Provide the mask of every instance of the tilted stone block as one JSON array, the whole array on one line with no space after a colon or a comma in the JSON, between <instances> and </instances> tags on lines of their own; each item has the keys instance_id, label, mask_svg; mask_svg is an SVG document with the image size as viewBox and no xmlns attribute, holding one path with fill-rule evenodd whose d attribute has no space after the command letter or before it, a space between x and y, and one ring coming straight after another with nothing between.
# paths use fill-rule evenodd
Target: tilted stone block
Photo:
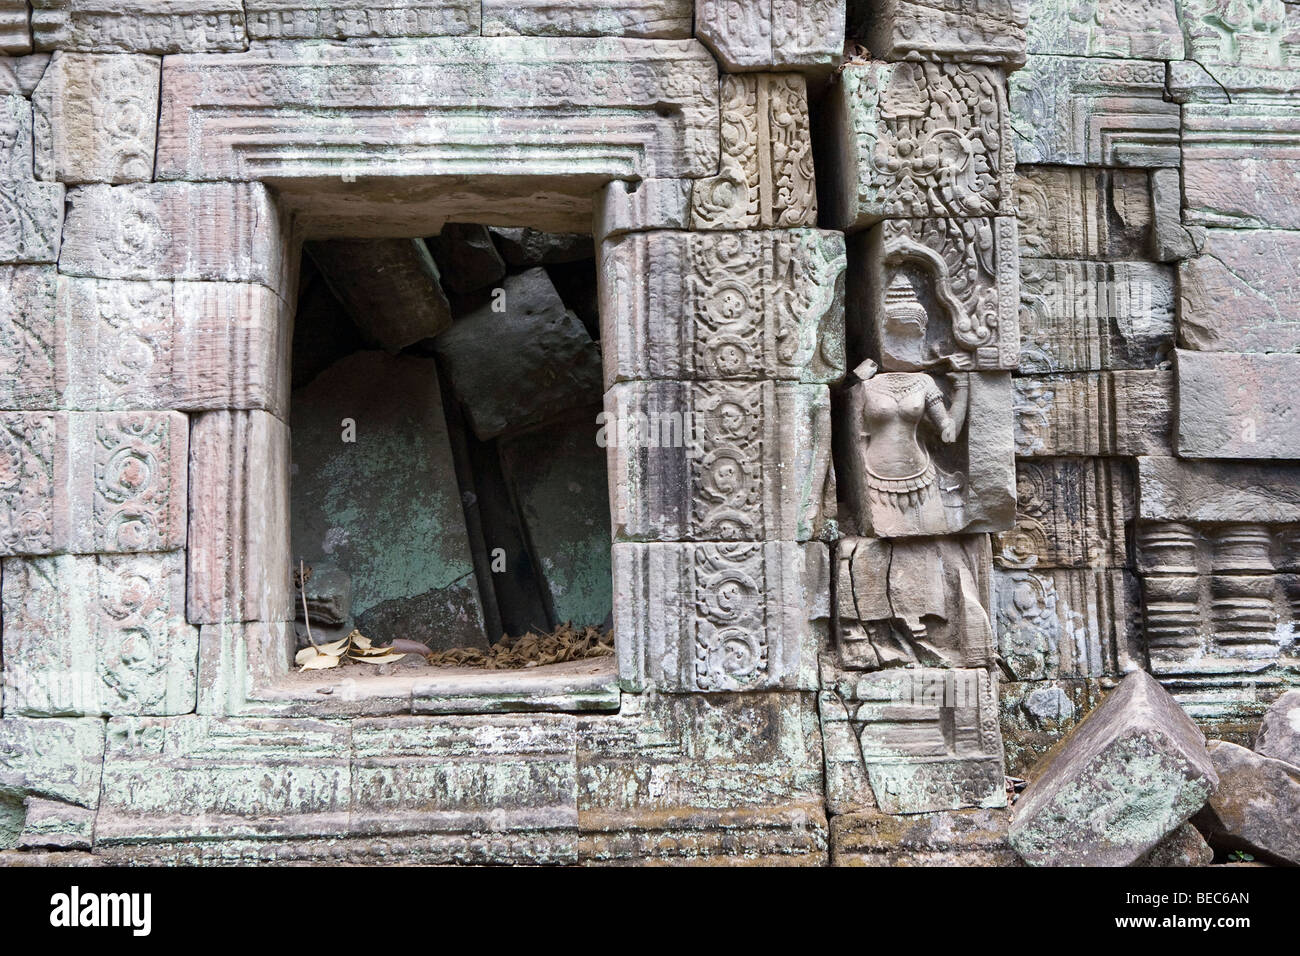
<instances>
[{"instance_id":1,"label":"tilted stone block","mask_svg":"<svg viewBox=\"0 0 1300 956\"><path fill-rule=\"evenodd\" d=\"M1170 371L1124 371L1024 376L1013 379L1016 454L1022 457L1168 455L1172 446L1174 376Z\"/></svg>"},{"instance_id":2,"label":"tilted stone block","mask_svg":"<svg viewBox=\"0 0 1300 956\"><path fill-rule=\"evenodd\" d=\"M1060 259L1140 260L1147 257L1153 225L1152 192L1148 170L1136 170L1022 165L1017 168L1014 194L1019 227L1018 234L1021 256Z\"/></svg>"},{"instance_id":3,"label":"tilted stone block","mask_svg":"<svg viewBox=\"0 0 1300 956\"><path fill-rule=\"evenodd\" d=\"M1178 460L1167 456L1138 457L1139 518L1152 520L1214 522L1300 522L1300 467L1289 463L1259 464Z\"/></svg>"},{"instance_id":4,"label":"tilted stone block","mask_svg":"<svg viewBox=\"0 0 1300 956\"><path fill-rule=\"evenodd\" d=\"M1024 63L1026 50L1026 26L1029 20L1029 3L1025 0L849 0L849 36L864 38L873 54L892 61L921 59L965 61L1005 65L1013 69Z\"/></svg>"},{"instance_id":5,"label":"tilted stone block","mask_svg":"<svg viewBox=\"0 0 1300 956\"><path fill-rule=\"evenodd\" d=\"M746 379L769 378L832 383L844 375L843 277L846 264L842 235L814 230L784 230L767 232L717 233L648 232L606 241L601 247L602 346L606 385L637 379Z\"/></svg>"},{"instance_id":6,"label":"tilted stone block","mask_svg":"<svg viewBox=\"0 0 1300 956\"><path fill-rule=\"evenodd\" d=\"M94 808L99 798L105 739L104 721L97 719L38 719L6 716L0 723L0 792L19 795L33 794L70 804Z\"/></svg>"},{"instance_id":7,"label":"tilted stone block","mask_svg":"<svg viewBox=\"0 0 1300 956\"><path fill-rule=\"evenodd\" d=\"M716 55L727 71L802 69L828 71L838 63L842 52L845 30L846 0L695 0L695 33Z\"/></svg>"},{"instance_id":8,"label":"tilted stone block","mask_svg":"<svg viewBox=\"0 0 1300 956\"><path fill-rule=\"evenodd\" d=\"M1261 352L1300 352L1300 275L1294 265L1300 260L1300 231L1211 229L1201 255L1182 262L1178 268L1179 290L1179 341L1184 347L1212 351Z\"/></svg>"},{"instance_id":9,"label":"tilted stone block","mask_svg":"<svg viewBox=\"0 0 1300 956\"><path fill-rule=\"evenodd\" d=\"M1165 102L1165 66L1163 62L1056 56L1030 56L1024 69L1012 75L1010 82L1011 121L1030 138L1015 140L1016 162L1076 165L1146 167L1177 166L1180 161L1179 139L1180 111L1176 103Z\"/></svg>"},{"instance_id":10,"label":"tilted stone block","mask_svg":"<svg viewBox=\"0 0 1300 956\"><path fill-rule=\"evenodd\" d=\"M288 489L289 461L289 429L283 422L263 411L213 411L194 417L190 450L190 483L191 493L187 597L189 621L204 624L232 621L280 621L293 619Z\"/></svg>"},{"instance_id":11,"label":"tilted stone block","mask_svg":"<svg viewBox=\"0 0 1300 956\"><path fill-rule=\"evenodd\" d=\"M1148 369L1168 360L1173 347L1175 302L1173 270L1167 266L1138 262L1106 263L1024 258L1020 259L1020 372L1059 372L1113 369Z\"/></svg>"},{"instance_id":12,"label":"tilted stone block","mask_svg":"<svg viewBox=\"0 0 1300 956\"><path fill-rule=\"evenodd\" d=\"M994 808L1007 805L1002 741L999 729L995 678L986 670L954 668L897 668L871 673L839 671L824 665L820 706L828 763L852 764L855 757L864 769L876 807L889 814L908 814L973 807ZM872 804L859 802L867 795L860 781L849 791L839 787L854 780L851 776L838 775L827 780L836 787L826 795L832 806L847 811L870 809Z\"/></svg>"},{"instance_id":13,"label":"tilted stone block","mask_svg":"<svg viewBox=\"0 0 1300 956\"><path fill-rule=\"evenodd\" d=\"M1253 753L1245 748L1222 740L1209 741L1209 753L1219 780L1219 787L1209 798L1208 806L1193 821L1212 845L1223 849L1249 850L1289 865L1300 865L1300 776L1300 768L1282 761Z\"/></svg>"},{"instance_id":14,"label":"tilted stone block","mask_svg":"<svg viewBox=\"0 0 1300 956\"><path fill-rule=\"evenodd\" d=\"M483 35L623 36L652 39L690 38L693 26L693 0L619 0L613 2L594 0L482 0Z\"/></svg>"},{"instance_id":15,"label":"tilted stone block","mask_svg":"<svg viewBox=\"0 0 1300 956\"><path fill-rule=\"evenodd\" d=\"M0 180L30 180L34 177L33 164L33 119L31 102L16 93L0 96Z\"/></svg>"},{"instance_id":16,"label":"tilted stone block","mask_svg":"<svg viewBox=\"0 0 1300 956\"><path fill-rule=\"evenodd\" d=\"M829 145L838 162L823 174L830 200L829 214L836 227L855 230L885 218L963 218L991 216L1011 210L1012 180L1015 164L1004 77L997 69L977 65L924 62L874 63L846 65L826 102Z\"/></svg>"},{"instance_id":17,"label":"tilted stone block","mask_svg":"<svg viewBox=\"0 0 1300 956\"><path fill-rule=\"evenodd\" d=\"M305 39L336 40L438 36L452 36L478 33L480 26L480 3L469 0L381 0L374 2L347 0L248 0L243 6L247 13L248 35L255 40Z\"/></svg>"},{"instance_id":18,"label":"tilted stone block","mask_svg":"<svg viewBox=\"0 0 1300 956\"><path fill-rule=\"evenodd\" d=\"M1188 351L1177 349L1178 404L1178 455L1185 458L1288 459L1300 457L1300 423L1296 419L1295 384L1300 373L1300 355Z\"/></svg>"},{"instance_id":19,"label":"tilted stone block","mask_svg":"<svg viewBox=\"0 0 1300 956\"><path fill-rule=\"evenodd\" d=\"M693 544L646 544L620 543L613 545L614 619L620 680L629 688L657 687L666 692L727 691L816 687L816 622L829 617L826 545L815 543L743 541Z\"/></svg>"},{"instance_id":20,"label":"tilted stone block","mask_svg":"<svg viewBox=\"0 0 1300 956\"><path fill-rule=\"evenodd\" d=\"M36 49L49 50L164 54L198 51L232 51L246 49L244 5L240 0L154 0L147 4L122 7L99 0L33 0L32 24Z\"/></svg>"},{"instance_id":21,"label":"tilted stone block","mask_svg":"<svg viewBox=\"0 0 1300 956\"><path fill-rule=\"evenodd\" d=\"M1030 772L1030 784L1013 808L1008 841L1030 865L1130 866L1198 810L1220 782L1205 748L1205 738L1174 700L1147 674L1138 670L1129 676Z\"/></svg>"},{"instance_id":22,"label":"tilted stone block","mask_svg":"<svg viewBox=\"0 0 1300 956\"><path fill-rule=\"evenodd\" d=\"M1180 170L1168 168L1150 170L1152 226L1151 255L1158 262L1171 262L1192 258L1200 253L1206 239L1204 227L1184 224L1182 214L1182 178Z\"/></svg>"},{"instance_id":23,"label":"tilted stone block","mask_svg":"<svg viewBox=\"0 0 1300 956\"><path fill-rule=\"evenodd\" d=\"M718 169L718 92L716 63L696 41L547 38L453 38L323 47L312 45L232 55L179 55L164 64L158 169L159 179L270 179L339 176L502 176L511 168L528 168L528 174L613 179L700 177ZM365 152L321 151L328 142L357 142L359 136L368 143ZM608 124L617 121L621 134L611 141ZM332 91L347 89L341 101Z\"/></svg>"},{"instance_id":24,"label":"tilted stone block","mask_svg":"<svg viewBox=\"0 0 1300 956\"><path fill-rule=\"evenodd\" d=\"M64 222L64 206L65 188L62 184L22 180L0 180L0 264L41 263L55 263L59 257L60 239Z\"/></svg>"},{"instance_id":25,"label":"tilted stone block","mask_svg":"<svg viewBox=\"0 0 1300 956\"><path fill-rule=\"evenodd\" d=\"M1061 0L1035 0L1028 30L1028 53L1033 54L1048 54L1159 60L1182 59L1184 48L1178 13L1181 4L1173 0L1160 0L1140 4L1127 0L1089 0L1075 5Z\"/></svg>"},{"instance_id":26,"label":"tilted stone block","mask_svg":"<svg viewBox=\"0 0 1300 956\"><path fill-rule=\"evenodd\" d=\"M1262 756L1283 761L1300 769L1300 690L1292 690L1282 695L1271 705L1264 718L1255 745L1255 752Z\"/></svg>"},{"instance_id":27,"label":"tilted stone block","mask_svg":"<svg viewBox=\"0 0 1300 956\"><path fill-rule=\"evenodd\" d=\"M592 232L597 245L607 238L627 233L659 229L687 229L690 223L691 181L675 179L653 179L634 182L616 180L603 187L595 210Z\"/></svg>"},{"instance_id":28,"label":"tilted stone block","mask_svg":"<svg viewBox=\"0 0 1300 956\"><path fill-rule=\"evenodd\" d=\"M0 407L8 409L45 409L57 407L56 365L58 361L56 325L57 279L55 266L0 266Z\"/></svg>"},{"instance_id":29,"label":"tilted stone block","mask_svg":"<svg viewBox=\"0 0 1300 956\"><path fill-rule=\"evenodd\" d=\"M0 416L0 445L8 473L23 479L0 494L6 506L4 534L0 544L2 554L113 553L172 550L183 546L186 539L186 453L189 429L184 415L174 412L70 413L61 412L8 412Z\"/></svg>"},{"instance_id":30,"label":"tilted stone block","mask_svg":"<svg viewBox=\"0 0 1300 956\"><path fill-rule=\"evenodd\" d=\"M0 57L0 94L29 97L34 90L51 58L49 53L38 53L22 56L12 56Z\"/></svg>"},{"instance_id":31,"label":"tilted stone block","mask_svg":"<svg viewBox=\"0 0 1300 956\"><path fill-rule=\"evenodd\" d=\"M5 625L4 701L6 714L40 715L169 714L189 712L195 707L198 631L184 621L184 553L179 551L165 554L120 556L99 555L5 560L3 590Z\"/></svg>"},{"instance_id":32,"label":"tilted stone block","mask_svg":"<svg viewBox=\"0 0 1300 956\"><path fill-rule=\"evenodd\" d=\"M634 382L617 384L608 391L597 442L609 448L609 488L615 540L691 541L806 540L819 535L834 512L834 475L831 467L830 398L827 387L767 382Z\"/></svg>"},{"instance_id":33,"label":"tilted stone block","mask_svg":"<svg viewBox=\"0 0 1300 956\"><path fill-rule=\"evenodd\" d=\"M717 175L698 180L692 188L691 229L750 229L817 225L817 198L805 78L795 74L752 74L721 77L721 164Z\"/></svg>"},{"instance_id":34,"label":"tilted stone block","mask_svg":"<svg viewBox=\"0 0 1300 956\"><path fill-rule=\"evenodd\" d=\"M259 282L280 293L288 289L285 273L290 268L283 246L282 225L269 190L259 184L217 183L171 183L123 186L91 185L71 190L65 245L59 260L62 274L111 279L176 279Z\"/></svg>"},{"instance_id":35,"label":"tilted stone block","mask_svg":"<svg viewBox=\"0 0 1300 956\"><path fill-rule=\"evenodd\" d=\"M1135 488L1131 465L1115 459L1020 459L1016 464L1016 526L994 536L994 563L1007 568L1028 567L1123 567L1128 562L1126 525L1132 517Z\"/></svg>"},{"instance_id":36,"label":"tilted stone block","mask_svg":"<svg viewBox=\"0 0 1300 956\"><path fill-rule=\"evenodd\" d=\"M15 56L31 52L32 40L29 24L29 9L25 0L3 0L0 4L0 54L7 56Z\"/></svg>"},{"instance_id":37,"label":"tilted stone block","mask_svg":"<svg viewBox=\"0 0 1300 956\"><path fill-rule=\"evenodd\" d=\"M157 57L56 52L31 98L35 113L35 168L38 178L71 184L92 182L121 183L148 181L153 178L161 62Z\"/></svg>"}]
</instances>

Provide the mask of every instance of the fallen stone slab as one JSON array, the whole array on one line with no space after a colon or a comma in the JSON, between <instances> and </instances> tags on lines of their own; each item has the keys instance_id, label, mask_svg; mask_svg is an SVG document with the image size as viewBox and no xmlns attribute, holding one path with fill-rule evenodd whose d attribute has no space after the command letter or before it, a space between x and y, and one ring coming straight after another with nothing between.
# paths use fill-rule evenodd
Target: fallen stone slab
<instances>
[{"instance_id":1,"label":"fallen stone slab","mask_svg":"<svg viewBox=\"0 0 1300 956\"><path fill-rule=\"evenodd\" d=\"M1206 866L1213 862L1214 852L1199 831L1190 823L1184 823L1163 839L1134 866L1157 868Z\"/></svg>"},{"instance_id":2,"label":"fallen stone slab","mask_svg":"<svg viewBox=\"0 0 1300 956\"><path fill-rule=\"evenodd\" d=\"M1300 865L1300 768L1225 741L1213 740L1208 743L1208 751L1220 782L1204 809L1192 820L1212 847L1227 850L1246 850L1271 860Z\"/></svg>"},{"instance_id":3,"label":"fallen stone slab","mask_svg":"<svg viewBox=\"0 0 1300 956\"><path fill-rule=\"evenodd\" d=\"M1279 697L1270 707L1264 716L1254 749L1259 755L1280 760L1300 769L1300 690L1291 690Z\"/></svg>"},{"instance_id":4,"label":"fallen stone slab","mask_svg":"<svg viewBox=\"0 0 1300 956\"><path fill-rule=\"evenodd\" d=\"M1202 807L1219 781L1206 749L1204 736L1168 693L1149 675L1139 670L1130 675L1029 773L1031 782L1014 807L1008 841L1029 865L1127 866L1133 864Z\"/></svg>"},{"instance_id":5,"label":"fallen stone slab","mask_svg":"<svg viewBox=\"0 0 1300 956\"><path fill-rule=\"evenodd\" d=\"M437 237L429 240L428 246L438 267L443 287L454 293L464 295L489 287L503 278L506 272L506 265L497 249L487 228L481 225L457 223L447 223Z\"/></svg>"},{"instance_id":6,"label":"fallen stone slab","mask_svg":"<svg viewBox=\"0 0 1300 956\"><path fill-rule=\"evenodd\" d=\"M491 231L507 263L512 267L532 267L541 265L565 263L593 257L595 253L593 240L590 235L578 233L549 233L530 228L495 228Z\"/></svg>"}]
</instances>

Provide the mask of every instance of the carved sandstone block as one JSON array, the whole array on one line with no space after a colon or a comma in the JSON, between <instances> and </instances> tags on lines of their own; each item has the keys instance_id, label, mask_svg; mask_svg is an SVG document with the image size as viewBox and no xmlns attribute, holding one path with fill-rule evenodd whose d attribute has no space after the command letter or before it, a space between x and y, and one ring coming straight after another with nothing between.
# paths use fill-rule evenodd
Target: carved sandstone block
<instances>
[{"instance_id":1,"label":"carved sandstone block","mask_svg":"<svg viewBox=\"0 0 1300 956\"><path fill-rule=\"evenodd\" d=\"M0 791L22 794L39 793L46 797L81 806L94 807L99 797L104 745L104 721L97 719L22 718L6 716L0 723Z\"/></svg>"},{"instance_id":2,"label":"carved sandstone block","mask_svg":"<svg viewBox=\"0 0 1300 956\"><path fill-rule=\"evenodd\" d=\"M846 12L846 0L695 0L695 33L718 58L728 72L793 69L827 71L838 63L842 52Z\"/></svg>"},{"instance_id":3,"label":"carved sandstone block","mask_svg":"<svg viewBox=\"0 0 1300 956\"><path fill-rule=\"evenodd\" d=\"M597 441L609 450L609 488L615 540L688 541L807 540L820 534L834 515L834 474L831 467L830 398L827 387L775 382L659 382L620 382L607 391Z\"/></svg>"},{"instance_id":4,"label":"carved sandstone block","mask_svg":"<svg viewBox=\"0 0 1300 956\"><path fill-rule=\"evenodd\" d=\"M0 5L0 54L7 56L16 56L31 52L32 40L29 24L29 10L25 0L1 0Z\"/></svg>"},{"instance_id":5,"label":"carved sandstone block","mask_svg":"<svg viewBox=\"0 0 1300 956\"><path fill-rule=\"evenodd\" d=\"M1207 64L1261 68L1300 67L1300 18L1294 8L1278 2L1255 2L1239 8L1224 0L1180 0L1178 5L1189 57Z\"/></svg>"},{"instance_id":6,"label":"carved sandstone block","mask_svg":"<svg viewBox=\"0 0 1300 956\"><path fill-rule=\"evenodd\" d=\"M5 625L5 663L3 677L6 713L30 715L169 714L190 712L195 704L198 630L184 622L184 552L178 551L165 554L120 556L98 555L4 560L3 593Z\"/></svg>"},{"instance_id":7,"label":"carved sandstone block","mask_svg":"<svg viewBox=\"0 0 1300 956\"><path fill-rule=\"evenodd\" d=\"M1230 462L1182 461L1166 456L1138 457L1139 518L1146 520L1212 522L1300 522L1300 467L1289 463L1257 464Z\"/></svg>"},{"instance_id":8,"label":"carved sandstone block","mask_svg":"<svg viewBox=\"0 0 1300 956\"><path fill-rule=\"evenodd\" d=\"M1015 197L1021 255L1027 257L1070 259L1102 259L1137 260L1146 258L1152 226L1152 191L1146 170L1103 169L1057 166L1020 166L1015 177Z\"/></svg>"},{"instance_id":9,"label":"carved sandstone block","mask_svg":"<svg viewBox=\"0 0 1300 956\"><path fill-rule=\"evenodd\" d=\"M151 0L149 4L116 5L100 0L32 0L32 25L36 49L51 50L161 54L196 51L229 51L246 49L247 44L244 26L244 4L238 0Z\"/></svg>"},{"instance_id":10,"label":"carved sandstone block","mask_svg":"<svg viewBox=\"0 0 1300 956\"><path fill-rule=\"evenodd\" d=\"M1173 424L1173 372L1138 370L1026 376L1014 378L1015 453L1021 457L1094 456L1170 454Z\"/></svg>"},{"instance_id":11,"label":"carved sandstone block","mask_svg":"<svg viewBox=\"0 0 1300 956\"><path fill-rule=\"evenodd\" d=\"M1112 459L1022 459L1016 463L1016 519L1014 528L994 536L994 560L999 567L1123 567L1127 562L1126 525L1132 516L1135 487L1130 463Z\"/></svg>"},{"instance_id":12,"label":"carved sandstone block","mask_svg":"<svg viewBox=\"0 0 1300 956\"><path fill-rule=\"evenodd\" d=\"M817 225L817 198L809 123L806 80L797 74L753 74L721 77L721 164L718 175L699 180L692 188L691 229L750 229Z\"/></svg>"},{"instance_id":13,"label":"carved sandstone block","mask_svg":"<svg viewBox=\"0 0 1300 956\"><path fill-rule=\"evenodd\" d=\"M288 491L289 433L285 423L262 411L213 411L194 416L190 454L191 503L189 545L188 618L193 623L207 624L228 621L280 621L293 619Z\"/></svg>"},{"instance_id":14,"label":"carved sandstone block","mask_svg":"<svg viewBox=\"0 0 1300 956\"><path fill-rule=\"evenodd\" d=\"M1172 267L1140 262L1118 262L1110 263L1024 258L1020 259L1020 372L1050 372L1153 368L1169 360L1174 338L1174 279Z\"/></svg>"},{"instance_id":15,"label":"carved sandstone block","mask_svg":"<svg viewBox=\"0 0 1300 956\"><path fill-rule=\"evenodd\" d=\"M691 37L693 22L693 0L618 0L612 3L588 0L482 0L482 31L484 36L526 35L580 36L623 36L647 39L674 39Z\"/></svg>"},{"instance_id":16,"label":"carved sandstone block","mask_svg":"<svg viewBox=\"0 0 1300 956\"><path fill-rule=\"evenodd\" d=\"M36 53L23 56L12 56L0 57L0 94L30 96L47 66L50 59L50 53Z\"/></svg>"},{"instance_id":17,"label":"carved sandstone block","mask_svg":"<svg viewBox=\"0 0 1300 956\"><path fill-rule=\"evenodd\" d=\"M56 318L57 280L55 268L51 266L0 266L0 407L8 409L47 409L57 407L57 390L56 375L57 351Z\"/></svg>"},{"instance_id":18,"label":"carved sandstone block","mask_svg":"<svg viewBox=\"0 0 1300 956\"><path fill-rule=\"evenodd\" d=\"M592 232L597 245L607 238L627 233L659 229L687 229L690 221L691 181L655 179L636 182L616 180L602 188L595 212Z\"/></svg>"},{"instance_id":19,"label":"carved sandstone block","mask_svg":"<svg viewBox=\"0 0 1300 956\"><path fill-rule=\"evenodd\" d=\"M816 634L825 627L829 586L827 548L821 543L738 541L694 544L617 543L613 546L614 616L620 681L628 688L657 687L665 691L743 691L773 688L813 689L816 685Z\"/></svg>"},{"instance_id":20,"label":"carved sandstone block","mask_svg":"<svg viewBox=\"0 0 1300 956\"><path fill-rule=\"evenodd\" d=\"M61 184L21 180L0 180L0 264L25 263L52 263L58 260L61 233L63 228L65 187Z\"/></svg>"},{"instance_id":21,"label":"carved sandstone block","mask_svg":"<svg viewBox=\"0 0 1300 956\"><path fill-rule=\"evenodd\" d=\"M839 163L825 174L832 221L839 228L855 230L885 218L962 218L991 216L1010 209L1014 163L1004 78L998 70L981 65L922 62L874 63L847 65L828 95L828 139Z\"/></svg>"},{"instance_id":22,"label":"carved sandstone block","mask_svg":"<svg viewBox=\"0 0 1300 956\"><path fill-rule=\"evenodd\" d=\"M1185 347L1210 351L1264 352L1300 352L1300 274L1295 267L1300 258L1300 231L1209 229L1203 254L1179 264L1179 343Z\"/></svg>"},{"instance_id":23,"label":"carved sandstone block","mask_svg":"<svg viewBox=\"0 0 1300 956\"><path fill-rule=\"evenodd\" d=\"M1036 0L1028 31L1028 53L1033 54L1073 55L1158 60L1182 59L1184 49L1177 9L1182 4L1172 0L1141 2L1134 0L1086 0L1080 3L1070 3L1065 0Z\"/></svg>"},{"instance_id":24,"label":"carved sandstone block","mask_svg":"<svg viewBox=\"0 0 1300 956\"><path fill-rule=\"evenodd\" d=\"M1015 140L1016 162L1074 165L1147 167L1176 166L1180 163L1179 137L1180 111L1176 103L1165 102L1165 66L1163 62L1058 56L1030 56L1024 69L1012 75L1010 82L1011 121L1031 138Z\"/></svg>"},{"instance_id":25,"label":"carved sandstone block","mask_svg":"<svg viewBox=\"0 0 1300 956\"><path fill-rule=\"evenodd\" d=\"M33 178L33 123L31 103L22 96L15 94L0 95L0 180L29 180Z\"/></svg>"},{"instance_id":26,"label":"carved sandstone block","mask_svg":"<svg viewBox=\"0 0 1300 956\"><path fill-rule=\"evenodd\" d=\"M255 40L303 39L338 40L402 37L449 36L478 33L480 25L480 4L469 0L382 0L362 3L357 0L249 0L245 4L249 36Z\"/></svg>"},{"instance_id":27,"label":"carved sandstone block","mask_svg":"<svg viewBox=\"0 0 1300 956\"><path fill-rule=\"evenodd\" d=\"M1029 6L1028 0L849 0L850 36L864 38L874 54L890 61L915 60L968 61L1004 65L1013 69L1024 63Z\"/></svg>"},{"instance_id":28,"label":"carved sandstone block","mask_svg":"<svg viewBox=\"0 0 1300 956\"><path fill-rule=\"evenodd\" d=\"M1294 823L1300 812L1300 768L1284 761L1253 753L1245 748L1223 740L1209 741L1208 750L1220 784L1194 822L1211 843L1222 848L1246 848L1274 860L1281 860L1291 865L1300 865L1300 832Z\"/></svg>"},{"instance_id":29,"label":"carved sandstone block","mask_svg":"<svg viewBox=\"0 0 1300 956\"><path fill-rule=\"evenodd\" d=\"M121 186L95 185L76 188L70 194L66 244L60 258L60 273L108 279L179 279L259 282L278 292L288 287L284 277L287 265L283 247L281 223L269 191L259 184L217 183L163 183Z\"/></svg>"},{"instance_id":30,"label":"carved sandstone block","mask_svg":"<svg viewBox=\"0 0 1300 956\"><path fill-rule=\"evenodd\" d=\"M1300 372L1300 355L1188 351L1177 349L1178 412L1178 455L1187 458L1245 458L1286 459L1300 457L1300 426L1296 418L1295 383Z\"/></svg>"},{"instance_id":31,"label":"carved sandstone block","mask_svg":"<svg viewBox=\"0 0 1300 956\"><path fill-rule=\"evenodd\" d=\"M35 118L35 168L38 178L72 184L92 182L123 183L153 179L161 60L152 56L106 55L56 52L32 96Z\"/></svg>"},{"instance_id":32,"label":"carved sandstone block","mask_svg":"<svg viewBox=\"0 0 1300 956\"><path fill-rule=\"evenodd\" d=\"M271 179L339 176L502 176L509 169L527 168L529 174L619 179L699 177L718 169L718 88L716 63L697 41L548 38L450 38L380 42L358 46L304 44L232 55L179 55L164 64L158 171L159 179ZM365 152L329 150L327 143L366 141ZM617 123L621 135L611 139L610 123Z\"/></svg>"},{"instance_id":33,"label":"carved sandstone block","mask_svg":"<svg viewBox=\"0 0 1300 956\"><path fill-rule=\"evenodd\" d=\"M784 230L759 232L693 233L655 231L624 236L601 244L600 280L603 354L606 385L636 379L787 379L816 383L834 383L844 374L843 322L844 246L841 234L812 230Z\"/></svg>"}]
</instances>

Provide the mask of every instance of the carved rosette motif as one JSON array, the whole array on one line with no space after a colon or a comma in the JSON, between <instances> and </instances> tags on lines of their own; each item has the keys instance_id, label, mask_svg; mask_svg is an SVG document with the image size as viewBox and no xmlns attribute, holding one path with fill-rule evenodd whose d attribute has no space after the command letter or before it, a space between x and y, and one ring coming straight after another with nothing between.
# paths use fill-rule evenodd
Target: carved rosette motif
<instances>
[{"instance_id":1,"label":"carved rosette motif","mask_svg":"<svg viewBox=\"0 0 1300 956\"><path fill-rule=\"evenodd\" d=\"M171 536L172 486L164 461L171 453L173 419L167 414L124 413L96 416L95 506L97 530L103 550L117 552L161 550L167 547Z\"/></svg>"},{"instance_id":2,"label":"carved rosette motif","mask_svg":"<svg viewBox=\"0 0 1300 956\"><path fill-rule=\"evenodd\" d=\"M692 528L696 537L728 541L754 540L763 536L763 394L761 385L735 385L709 382L700 384L693 392L695 438L700 454L691 461L693 497L692 502Z\"/></svg>"},{"instance_id":3,"label":"carved rosette motif","mask_svg":"<svg viewBox=\"0 0 1300 956\"><path fill-rule=\"evenodd\" d=\"M0 416L0 549L6 554L47 554L55 548L54 515L52 505L55 490L56 422L54 413L11 413Z\"/></svg>"},{"instance_id":4,"label":"carved rosette motif","mask_svg":"<svg viewBox=\"0 0 1300 956\"><path fill-rule=\"evenodd\" d=\"M695 688L703 691L740 690L760 684L767 676L769 651L764 610L767 583L764 574L764 557L762 544L748 543L699 545L695 550L693 567L696 618L695 627L694 680Z\"/></svg>"},{"instance_id":5,"label":"carved rosette motif","mask_svg":"<svg viewBox=\"0 0 1300 956\"><path fill-rule=\"evenodd\" d=\"M175 589L151 579L161 568L149 569L135 561L119 559L101 559L98 569L99 601L102 614L97 635L96 669L102 682L119 700L109 709L116 711L148 712L164 705L168 691L166 672L173 661L171 633L172 617L180 615L182 608L171 606Z\"/></svg>"}]
</instances>

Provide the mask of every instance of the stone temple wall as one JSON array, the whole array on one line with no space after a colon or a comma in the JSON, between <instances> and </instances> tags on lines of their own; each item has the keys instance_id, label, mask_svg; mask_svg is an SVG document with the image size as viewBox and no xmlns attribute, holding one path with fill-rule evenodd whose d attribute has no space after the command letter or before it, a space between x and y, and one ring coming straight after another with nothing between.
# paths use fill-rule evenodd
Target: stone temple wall
<instances>
[{"instance_id":1,"label":"stone temple wall","mask_svg":"<svg viewBox=\"0 0 1300 956\"><path fill-rule=\"evenodd\" d=\"M768 862L1008 863L1006 787L1128 670L1148 668L1199 722L1247 736L1270 699L1300 681L1300 470L1291 401L1300 329L1300 8L1277 1L624 0L336 0L158 0L147 4L0 0L0 857L75 861ZM295 673L289 516L289 366L301 247L308 240L435 236L447 221L595 235L606 410L614 422L690 421L691 442L620 440L608 449L616 672L312 682Z\"/></svg>"}]
</instances>

